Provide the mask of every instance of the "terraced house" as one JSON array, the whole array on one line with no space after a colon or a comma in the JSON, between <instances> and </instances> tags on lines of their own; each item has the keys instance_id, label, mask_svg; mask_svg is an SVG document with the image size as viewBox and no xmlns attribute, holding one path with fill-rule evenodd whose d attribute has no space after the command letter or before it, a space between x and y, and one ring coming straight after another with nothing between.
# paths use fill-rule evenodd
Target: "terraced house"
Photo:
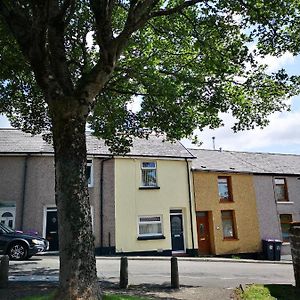
<instances>
[{"instance_id":1,"label":"terraced house","mask_svg":"<svg viewBox=\"0 0 300 300\"><path fill-rule=\"evenodd\" d=\"M126 253L152 254L193 253L198 248L197 241L195 219L194 201L190 171L193 155L182 146L179 142L175 143L163 142L161 138L152 137L148 140L136 139L129 155L123 156L113 156L108 150L103 141L99 140L87 133L88 164L87 168L92 217L96 251L101 254ZM18 230L36 232L50 240L50 250L58 250L59 246L57 229L58 223L54 194L54 159L52 147L42 139L40 135L35 136L11 129L0 129L0 221Z\"/></svg>"},{"instance_id":2,"label":"terraced house","mask_svg":"<svg viewBox=\"0 0 300 300\"><path fill-rule=\"evenodd\" d=\"M242 253L256 253L261 251L261 240L266 239L277 239L283 241L282 254L288 254L290 250L288 235L289 222L300 220L300 200L299 196L300 190L300 155L294 155L224 151L202 150L191 150L194 155L198 157L193 163L193 171L196 209L199 252L203 254L215 254L220 255Z\"/></svg>"}]
</instances>

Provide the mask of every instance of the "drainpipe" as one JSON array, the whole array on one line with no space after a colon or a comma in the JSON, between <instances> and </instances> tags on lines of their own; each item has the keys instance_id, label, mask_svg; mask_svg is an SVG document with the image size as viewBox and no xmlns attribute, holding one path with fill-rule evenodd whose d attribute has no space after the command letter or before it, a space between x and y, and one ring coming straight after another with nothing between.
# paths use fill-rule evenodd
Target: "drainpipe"
<instances>
[{"instance_id":1,"label":"drainpipe","mask_svg":"<svg viewBox=\"0 0 300 300\"><path fill-rule=\"evenodd\" d=\"M112 157L111 157L101 160L101 164L100 169L101 169L100 182L100 223L101 231L100 229L101 241L100 239L101 252L101 254L103 250L104 238L104 227L103 229L104 219L103 209L104 203L103 194L104 190L103 188L104 178L103 174L104 168L104 162L112 159Z\"/></svg>"},{"instance_id":2,"label":"drainpipe","mask_svg":"<svg viewBox=\"0 0 300 300\"><path fill-rule=\"evenodd\" d=\"M24 210L26 194L27 175L28 158L30 157L29 153L25 158L23 174L23 179L22 196L20 208L21 214L20 225L20 229L23 230L24 220Z\"/></svg>"},{"instance_id":3,"label":"drainpipe","mask_svg":"<svg viewBox=\"0 0 300 300\"><path fill-rule=\"evenodd\" d=\"M192 239L192 248L194 252L194 234L193 225L192 208L192 203L191 190L190 175L190 171L188 161L189 160L185 159L186 163L187 170L188 184L189 201L190 220L191 229Z\"/></svg>"}]
</instances>

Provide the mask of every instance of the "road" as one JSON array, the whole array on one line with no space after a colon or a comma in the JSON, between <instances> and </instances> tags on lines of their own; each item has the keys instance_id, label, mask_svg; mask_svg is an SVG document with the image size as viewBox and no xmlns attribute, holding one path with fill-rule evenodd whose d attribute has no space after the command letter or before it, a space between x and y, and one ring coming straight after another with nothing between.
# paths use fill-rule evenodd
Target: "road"
<instances>
[{"instance_id":1,"label":"road","mask_svg":"<svg viewBox=\"0 0 300 300\"><path fill-rule=\"evenodd\" d=\"M180 278L180 284L185 286L233 288L241 284L253 283L272 284L294 284L294 277L292 264L249 263L235 262L205 261L195 260L191 261L179 259L178 263ZM34 257L27 261L15 262L10 262L10 267L9 280L35 280L58 281L59 263L57 256ZM128 258L129 284L170 284L170 260L132 260ZM98 277L102 280L113 282L118 282L119 278L119 268L120 262L118 258L97 258L97 263Z\"/></svg>"}]
</instances>

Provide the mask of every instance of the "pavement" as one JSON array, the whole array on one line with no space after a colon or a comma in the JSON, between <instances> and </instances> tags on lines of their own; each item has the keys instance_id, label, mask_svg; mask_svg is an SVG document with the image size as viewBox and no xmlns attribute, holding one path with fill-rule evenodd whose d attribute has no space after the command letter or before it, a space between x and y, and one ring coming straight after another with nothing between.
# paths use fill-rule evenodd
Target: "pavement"
<instances>
[{"instance_id":1,"label":"pavement","mask_svg":"<svg viewBox=\"0 0 300 300\"><path fill-rule=\"evenodd\" d=\"M186 285L181 285L180 289L176 290L165 284L141 284L131 285L128 289L124 290L119 289L117 282L108 282L101 280L101 286L105 293L119 294L139 296L149 299L161 299L165 300L169 299L192 300L217 300L221 299L228 300L237 299L234 288L210 287ZM0 290L0 300L20 299L18 295L30 294L32 292L36 293L40 291L50 291L57 287L58 283L58 276L55 280L52 276L40 276L43 281L38 281L29 276L21 276L23 280L17 276L9 276L9 288L5 290ZM270 261L246 259L238 259L218 257L178 257L178 261L230 262L235 263L239 263L292 264L292 259L291 255L283 255L280 261ZM129 256L127 260L156 261L169 261L171 257L160 257L156 256L152 257L146 256ZM96 260L119 260L121 256L97 256ZM40 255L47 255L58 256L58 252L50 252ZM49 288L45 290L45 284Z\"/></svg>"},{"instance_id":2,"label":"pavement","mask_svg":"<svg viewBox=\"0 0 300 300\"><path fill-rule=\"evenodd\" d=\"M204 261L221 262L225 262L248 263L254 263L287 264L292 264L292 256L290 255L281 255L281 260L279 261L262 260L246 259L235 258L217 257L209 256L211 257L180 257L182 256L177 257L178 260L189 261ZM128 260L170 260L170 256L128 256ZM48 251L41 253L40 253L36 255L45 256L58 256L60 252L56 251ZM96 259L100 260L103 259L107 259L112 260L114 259L119 260L121 256L115 255L113 256L96 256Z\"/></svg>"}]
</instances>

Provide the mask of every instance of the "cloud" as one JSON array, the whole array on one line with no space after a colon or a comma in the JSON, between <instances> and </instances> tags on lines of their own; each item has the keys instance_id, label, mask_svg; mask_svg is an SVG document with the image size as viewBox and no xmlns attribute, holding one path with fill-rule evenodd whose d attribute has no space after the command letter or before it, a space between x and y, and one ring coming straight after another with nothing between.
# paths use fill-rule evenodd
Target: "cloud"
<instances>
[{"instance_id":1,"label":"cloud","mask_svg":"<svg viewBox=\"0 0 300 300\"><path fill-rule=\"evenodd\" d=\"M10 123L7 118L3 115L0 114L0 128L7 128L11 127Z\"/></svg>"},{"instance_id":2,"label":"cloud","mask_svg":"<svg viewBox=\"0 0 300 300\"><path fill-rule=\"evenodd\" d=\"M199 139L204 142L201 148L212 149L213 147L212 137L215 137L215 141L216 149L221 148L225 150L248 151L262 151L281 152L283 151L300 153L300 111L275 113L269 117L270 123L265 129L255 128L254 130L244 131L234 133L231 128L235 120L231 114L221 114L225 126L215 130L205 129L204 131L199 133ZM190 144L185 139L184 144L190 146Z\"/></svg>"},{"instance_id":3,"label":"cloud","mask_svg":"<svg viewBox=\"0 0 300 300\"><path fill-rule=\"evenodd\" d=\"M295 58L291 52L287 52L282 55L283 56L278 57L270 55L266 55L265 57L257 57L258 62L261 64L265 64L268 66L267 71L270 72L275 72L289 64L293 64L295 60Z\"/></svg>"}]
</instances>

